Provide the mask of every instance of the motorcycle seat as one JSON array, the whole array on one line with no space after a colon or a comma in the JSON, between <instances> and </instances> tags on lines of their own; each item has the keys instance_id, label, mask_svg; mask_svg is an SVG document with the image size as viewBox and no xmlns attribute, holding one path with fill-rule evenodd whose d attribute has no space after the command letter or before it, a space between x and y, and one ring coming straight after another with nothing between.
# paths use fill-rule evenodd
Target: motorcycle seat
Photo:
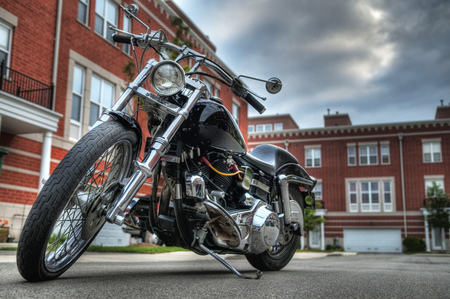
<instances>
[{"instance_id":1,"label":"motorcycle seat","mask_svg":"<svg viewBox=\"0 0 450 299\"><path fill-rule=\"evenodd\" d=\"M249 153L246 154L243 158L249 163L255 166L267 174L275 176L280 167L288 163L294 163L298 164L298 161L292 154L280 147L269 144L263 144L256 147Z\"/></svg>"}]
</instances>

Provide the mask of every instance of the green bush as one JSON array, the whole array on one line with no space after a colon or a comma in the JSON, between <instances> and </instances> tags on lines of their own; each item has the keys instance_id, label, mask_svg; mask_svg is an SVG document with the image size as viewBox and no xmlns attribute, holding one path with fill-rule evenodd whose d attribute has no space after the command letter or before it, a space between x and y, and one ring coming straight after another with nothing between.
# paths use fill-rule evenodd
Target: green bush
<instances>
[{"instance_id":1,"label":"green bush","mask_svg":"<svg viewBox=\"0 0 450 299\"><path fill-rule=\"evenodd\" d=\"M403 244L406 248L406 251L409 252L416 252L425 251L426 247L426 245L423 239L415 237L408 237L403 240Z\"/></svg>"}]
</instances>

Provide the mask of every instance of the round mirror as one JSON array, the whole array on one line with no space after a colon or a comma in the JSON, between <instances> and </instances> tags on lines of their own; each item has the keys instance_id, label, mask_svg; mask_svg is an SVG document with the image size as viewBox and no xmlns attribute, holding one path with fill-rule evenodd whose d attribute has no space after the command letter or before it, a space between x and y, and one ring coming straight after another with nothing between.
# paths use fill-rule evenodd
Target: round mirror
<instances>
[{"instance_id":1,"label":"round mirror","mask_svg":"<svg viewBox=\"0 0 450 299\"><path fill-rule=\"evenodd\" d=\"M275 77L273 77L269 79L266 84L266 89L269 93L274 94L278 93L281 89L282 88L282 84L281 80Z\"/></svg>"},{"instance_id":2,"label":"round mirror","mask_svg":"<svg viewBox=\"0 0 450 299\"><path fill-rule=\"evenodd\" d=\"M136 16L139 10L139 6L136 4L133 4L129 5L126 9L130 14Z\"/></svg>"}]
</instances>

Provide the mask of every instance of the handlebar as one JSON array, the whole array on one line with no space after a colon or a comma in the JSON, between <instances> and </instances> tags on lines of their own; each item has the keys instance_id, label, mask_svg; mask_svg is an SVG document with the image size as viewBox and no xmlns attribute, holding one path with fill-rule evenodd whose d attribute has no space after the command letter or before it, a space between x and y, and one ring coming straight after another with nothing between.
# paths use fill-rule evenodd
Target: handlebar
<instances>
[{"instance_id":1,"label":"handlebar","mask_svg":"<svg viewBox=\"0 0 450 299\"><path fill-rule=\"evenodd\" d=\"M112 37L113 41L119 43L129 44L133 43L135 45L145 49L149 46L165 47L169 49L183 54L184 57L190 56L196 60L196 62L200 62L217 73L228 83L234 94L242 98L247 102L261 114L265 112L266 108L249 92L247 88L242 89L243 87L241 82L238 87L234 84L238 78L232 76L216 63L205 58L205 56L191 49L184 47L180 47L167 41L167 39L162 31L152 31L149 33L138 35L123 31L113 27L112 29L122 34L113 33Z\"/></svg>"},{"instance_id":2,"label":"handlebar","mask_svg":"<svg viewBox=\"0 0 450 299\"><path fill-rule=\"evenodd\" d=\"M131 41L132 37L130 36L115 34L115 32L112 36L113 41L118 43L131 44Z\"/></svg>"},{"instance_id":3,"label":"handlebar","mask_svg":"<svg viewBox=\"0 0 450 299\"><path fill-rule=\"evenodd\" d=\"M248 93L244 98L245 102L246 101L261 114L265 113L266 107L259 102L252 94Z\"/></svg>"}]
</instances>

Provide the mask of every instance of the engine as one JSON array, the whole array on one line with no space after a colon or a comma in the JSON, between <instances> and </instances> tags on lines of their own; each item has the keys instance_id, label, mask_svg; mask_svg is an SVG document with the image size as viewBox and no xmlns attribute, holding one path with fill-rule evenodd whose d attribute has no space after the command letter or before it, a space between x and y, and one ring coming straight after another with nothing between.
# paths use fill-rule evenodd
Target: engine
<instances>
[{"instance_id":1,"label":"engine","mask_svg":"<svg viewBox=\"0 0 450 299\"><path fill-rule=\"evenodd\" d=\"M237 165L232 156L216 152L208 153L207 157L200 155L200 150L194 150L185 156L185 186L187 202L191 202L200 211L204 212L207 216L209 228L212 233L215 245L233 250L256 253L260 253L268 249L276 243L280 229L280 221L278 215L267 202L270 188L267 181L262 182L250 167Z\"/></svg>"}]
</instances>

